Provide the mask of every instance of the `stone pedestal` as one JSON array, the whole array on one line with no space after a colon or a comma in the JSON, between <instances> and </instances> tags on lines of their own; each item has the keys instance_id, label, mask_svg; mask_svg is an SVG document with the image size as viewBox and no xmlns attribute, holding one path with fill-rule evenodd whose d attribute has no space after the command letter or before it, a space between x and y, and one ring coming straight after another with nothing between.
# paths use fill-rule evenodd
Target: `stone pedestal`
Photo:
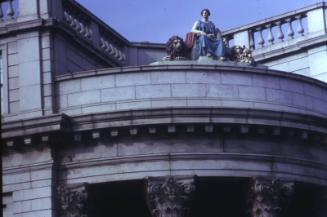
<instances>
[{"instance_id":1,"label":"stone pedestal","mask_svg":"<svg viewBox=\"0 0 327 217\"><path fill-rule=\"evenodd\" d=\"M194 192L195 188L194 181L194 177L180 178L173 177L169 176L169 177L158 178L150 177L146 179L146 194L148 206L153 217L187 217L191 206L192 193Z\"/></svg>"},{"instance_id":2,"label":"stone pedestal","mask_svg":"<svg viewBox=\"0 0 327 217\"><path fill-rule=\"evenodd\" d=\"M294 182L288 182L282 181L278 179L260 178L254 178L252 182L249 196L249 203L250 207L249 212L251 217L281 217L287 208L290 198L293 193L294 189Z\"/></svg>"}]
</instances>

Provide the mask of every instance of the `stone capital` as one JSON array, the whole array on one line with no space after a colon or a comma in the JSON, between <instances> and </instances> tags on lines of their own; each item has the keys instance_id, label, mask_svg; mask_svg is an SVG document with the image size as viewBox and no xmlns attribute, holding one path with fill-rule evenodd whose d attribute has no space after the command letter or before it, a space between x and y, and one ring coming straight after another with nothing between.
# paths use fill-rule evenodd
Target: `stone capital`
<instances>
[{"instance_id":1,"label":"stone capital","mask_svg":"<svg viewBox=\"0 0 327 217\"><path fill-rule=\"evenodd\" d=\"M146 193L147 203L151 213L152 217L187 217L189 213L192 198L192 194L195 190L194 177L174 177L170 176L168 177L159 177L161 178L154 177L150 177L146 178Z\"/></svg>"},{"instance_id":2,"label":"stone capital","mask_svg":"<svg viewBox=\"0 0 327 217\"><path fill-rule=\"evenodd\" d=\"M62 217L87 217L87 184L81 184L71 185L67 186L67 185L62 184L57 187L58 202L58 206L59 214Z\"/></svg>"},{"instance_id":3,"label":"stone capital","mask_svg":"<svg viewBox=\"0 0 327 217\"><path fill-rule=\"evenodd\" d=\"M286 210L288 205L289 199L292 195L294 190L294 182L284 181L278 179L260 178L253 178L250 189L249 200L249 205L250 207L249 212L251 217L281 217Z\"/></svg>"}]
</instances>

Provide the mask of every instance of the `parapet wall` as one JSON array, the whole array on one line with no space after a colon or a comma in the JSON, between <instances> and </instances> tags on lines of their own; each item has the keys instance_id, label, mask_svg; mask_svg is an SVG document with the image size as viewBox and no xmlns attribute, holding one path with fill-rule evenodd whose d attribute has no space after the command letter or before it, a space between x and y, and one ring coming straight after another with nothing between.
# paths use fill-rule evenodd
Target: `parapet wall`
<instances>
[{"instance_id":1,"label":"parapet wall","mask_svg":"<svg viewBox=\"0 0 327 217\"><path fill-rule=\"evenodd\" d=\"M96 70L78 73L73 75L57 77L58 87L59 111L70 115L138 109L146 109L176 107L210 107L256 109L291 112L325 117L327 113L327 86L323 82L302 76L279 71L262 68L221 65L159 65L157 66L149 66Z\"/></svg>"}]
</instances>

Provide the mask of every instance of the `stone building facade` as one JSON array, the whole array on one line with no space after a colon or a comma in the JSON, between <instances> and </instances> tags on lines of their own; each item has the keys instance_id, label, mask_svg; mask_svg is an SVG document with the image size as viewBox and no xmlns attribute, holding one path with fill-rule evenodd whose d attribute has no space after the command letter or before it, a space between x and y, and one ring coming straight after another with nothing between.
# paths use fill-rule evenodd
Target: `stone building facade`
<instances>
[{"instance_id":1,"label":"stone building facade","mask_svg":"<svg viewBox=\"0 0 327 217\"><path fill-rule=\"evenodd\" d=\"M182 217L186 216L275 217L327 217L327 28L327 6L324 2L224 32L224 36L229 45L245 45L253 50L253 55L257 62L269 67L258 67L220 62L197 64L180 63L149 65L165 56L164 44L144 43L132 43L73 0L7 0L0 3L1 96L2 126L2 208L4 217L68 217L79 216L98 217L107 216Z\"/></svg>"}]
</instances>

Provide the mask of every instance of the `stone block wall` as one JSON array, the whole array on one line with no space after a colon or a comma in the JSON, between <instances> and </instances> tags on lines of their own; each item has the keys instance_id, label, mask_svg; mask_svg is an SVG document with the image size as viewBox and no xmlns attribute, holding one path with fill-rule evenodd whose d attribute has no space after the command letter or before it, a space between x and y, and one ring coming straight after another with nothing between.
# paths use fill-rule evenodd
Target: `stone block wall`
<instances>
[{"instance_id":1,"label":"stone block wall","mask_svg":"<svg viewBox=\"0 0 327 217\"><path fill-rule=\"evenodd\" d=\"M60 111L72 115L106 111L114 111L134 109L145 109L184 106L189 107L226 107L251 108L295 112L325 116L327 109L327 94L324 84L300 76L290 75L284 72L259 70L254 74L249 75L247 69L236 68L232 71L224 70L223 65L220 69L212 67L213 71L197 70L190 70L190 68L172 67L166 71L164 66L156 68L150 66L141 68L128 68L125 72L115 73L115 70L103 70L95 77L83 77L60 80L58 86ZM316 86L317 82L321 85Z\"/></svg>"},{"instance_id":2,"label":"stone block wall","mask_svg":"<svg viewBox=\"0 0 327 217\"><path fill-rule=\"evenodd\" d=\"M3 54L3 75L4 79L3 84L4 95L3 104L3 109L2 113L7 120L40 116L44 114L53 114L53 104L52 100L54 95L53 90L53 86L51 59L50 37L49 32L36 32L38 31L13 36L1 41L2 43L1 49Z\"/></svg>"},{"instance_id":3,"label":"stone block wall","mask_svg":"<svg viewBox=\"0 0 327 217\"><path fill-rule=\"evenodd\" d=\"M41 150L31 150L13 153L7 153L2 156L2 188L4 209L3 209L4 217L30 217L34 216L43 217L51 217L54 210L53 203L53 195L52 191L53 187L53 164L51 155L51 151L48 147Z\"/></svg>"}]
</instances>

